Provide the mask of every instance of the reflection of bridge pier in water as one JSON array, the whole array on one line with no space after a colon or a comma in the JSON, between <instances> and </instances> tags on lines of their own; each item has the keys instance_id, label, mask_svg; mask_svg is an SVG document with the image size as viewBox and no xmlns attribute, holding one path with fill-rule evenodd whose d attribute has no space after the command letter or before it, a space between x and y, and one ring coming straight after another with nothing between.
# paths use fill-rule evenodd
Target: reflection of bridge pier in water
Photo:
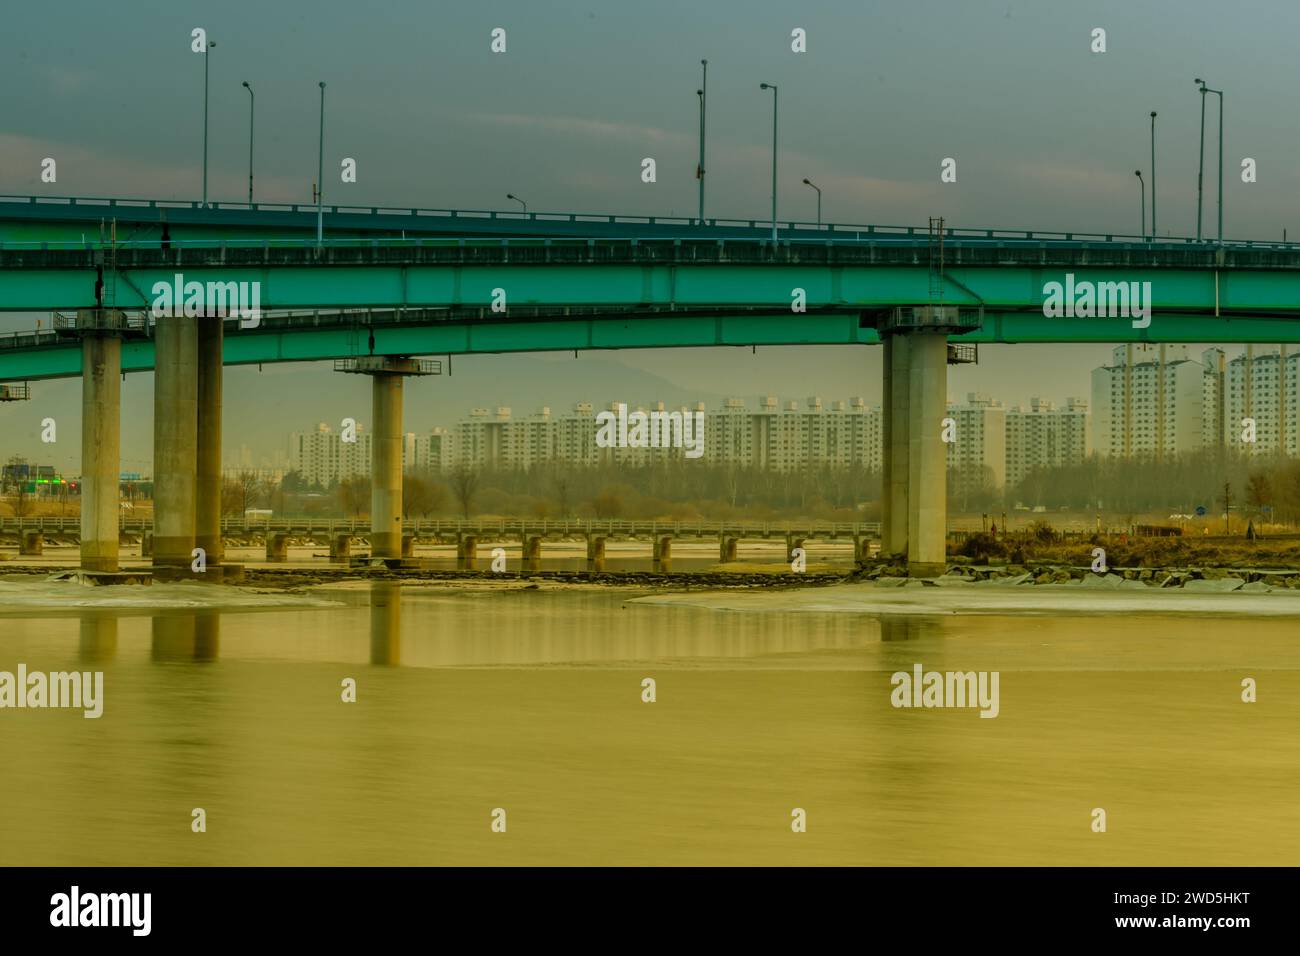
<instances>
[{"instance_id":1,"label":"reflection of bridge pier in water","mask_svg":"<svg viewBox=\"0 0 1300 956\"><path fill-rule=\"evenodd\" d=\"M210 662L218 660L220 640L220 613L215 611L193 614L161 614L152 619L151 657L156 662Z\"/></svg>"},{"instance_id":2,"label":"reflection of bridge pier in water","mask_svg":"<svg viewBox=\"0 0 1300 956\"><path fill-rule=\"evenodd\" d=\"M370 594L370 663L378 665L400 666L401 630L401 585L396 582L372 582Z\"/></svg>"},{"instance_id":3,"label":"reflection of bridge pier in water","mask_svg":"<svg viewBox=\"0 0 1300 956\"><path fill-rule=\"evenodd\" d=\"M116 615L92 613L87 612L80 618L80 631L78 657L81 662L91 664L111 661L116 657L118 636L118 619Z\"/></svg>"}]
</instances>

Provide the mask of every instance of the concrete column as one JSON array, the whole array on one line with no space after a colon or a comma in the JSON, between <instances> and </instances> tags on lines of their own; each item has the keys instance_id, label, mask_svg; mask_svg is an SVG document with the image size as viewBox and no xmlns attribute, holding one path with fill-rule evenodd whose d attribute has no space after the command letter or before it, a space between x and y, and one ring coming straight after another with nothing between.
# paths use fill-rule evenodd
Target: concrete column
<instances>
[{"instance_id":1,"label":"concrete column","mask_svg":"<svg viewBox=\"0 0 1300 956\"><path fill-rule=\"evenodd\" d=\"M118 337L87 335L82 342L82 414L80 552L82 568L89 571L114 572L119 571L119 520L121 343Z\"/></svg>"},{"instance_id":2,"label":"concrete column","mask_svg":"<svg viewBox=\"0 0 1300 956\"><path fill-rule=\"evenodd\" d=\"M881 533L882 543L892 540L892 528L893 514L891 504L891 467L893 456L891 452L892 420L892 364L894 336L882 336L882 351L881 428L882 467L881 476ZM882 546L882 551L888 550Z\"/></svg>"},{"instance_id":3,"label":"concrete column","mask_svg":"<svg viewBox=\"0 0 1300 956\"><path fill-rule=\"evenodd\" d=\"M372 379L372 416L373 420L372 453L371 552L375 558L400 558L402 525L402 415L403 377L399 374L373 374Z\"/></svg>"},{"instance_id":4,"label":"concrete column","mask_svg":"<svg viewBox=\"0 0 1300 956\"><path fill-rule=\"evenodd\" d=\"M886 340L889 344L888 444L885 448L887 487L884 492L888 499L888 525L882 528L882 553L902 556L907 553L909 528L908 490L909 486L909 463L910 337L901 335L889 335Z\"/></svg>"},{"instance_id":5,"label":"concrete column","mask_svg":"<svg viewBox=\"0 0 1300 956\"><path fill-rule=\"evenodd\" d=\"M907 559L909 577L931 577L941 575L946 568L946 446L942 439L942 421L946 413L947 383L947 338L945 333L911 333L908 347L910 368L907 489L908 515Z\"/></svg>"},{"instance_id":6,"label":"concrete column","mask_svg":"<svg viewBox=\"0 0 1300 956\"><path fill-rule=\"evenodd\" d=\"M276 532L267 534L265 540L265 559L269 562L282 562L287 561L288 554L287 550L288 534Z\"/></svg>"},{"instance_id":7,"label":"concrete column","mask_svg":"<svg viewBox=\"0 0 1300 956\"><path fill-rule=\"evenodd\" d=\"M606 537L587 535L587 569L594 571L604 571L606 556Z\"/></svg>"},{"instance_id":8,"label":"concrete column","mask_svg":"<svg viewBox=\"0 0 1300 956\"><path fill-rule=\"evenodd\" d=\"M540 535L530 535L526 534L522 537L521 552L522 563L526 570L538 570L540 567L542 539Z\"/></svg>"},{"instance_id":9,"label":"concrete column","mask_svg":"<svg viewBox=\"0 0 1300 956\"><path fill-rule=\"evenodd\" d=\"M350 563L351 533L335 533L330 536L330 563L341 563L346 564Z\"/></svg>"},{"instance_id":10,"label":"concrete column","mask_svg":"<svg viewBox=\"0 0 1300 956\"><path fill-rule=\"evenodd\" d=\"M204 549L208 565L221 564L224 558L221 525L222 384L223 323L221 317L196 318L197 328L197 445L195 545Z\"/></svg>"},{"instance_id":11,"label":"concrete column","mask_svg":"<svg viewBox=\"0 0 1300 956\"><path fill-rule=\"evenodd\" d=\"M195 319L183 315L157 317L155 331L154 463L154 565L190 566L195 541L197 436L197 327Z\"/></svg>"}]
</instances>

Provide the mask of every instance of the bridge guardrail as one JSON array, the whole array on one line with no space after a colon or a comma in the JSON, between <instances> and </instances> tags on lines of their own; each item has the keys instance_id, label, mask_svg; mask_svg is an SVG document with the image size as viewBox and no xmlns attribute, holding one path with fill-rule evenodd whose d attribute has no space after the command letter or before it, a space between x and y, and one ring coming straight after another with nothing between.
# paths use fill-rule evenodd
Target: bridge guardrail
<instances>
[{"instance_id":1,"label":"bridge guardrail","mask_svg":"<svg viewBox=\"0 0 1300 956\"><path fill-rule=\"evenodd\" d=\"M517 534L521 533L634 535L651 534L712 536L726 534L767 536L802 535L813 537L824 535L844 536L879 534L880 522L842 522L820 521L801 522L741 521L669 521L622 519L557 519L489 518L485 519L408 519L403 522L403 532L417 534ZM346 531L361 534L370 532L369 520L303 517L244 519L227 517L222 519L222 533L275 532L332 533ZM56 532L80 531L80 518L73 516L0 517L0 531L18 531L29 529ZM118 524L121 531L141 532L152 530L152 518L123 517Z\"/></svg>"},{"instance_id":2,"label":"bridge guardrail","mask_svg":"<svg viewBox=\"0 0 1300 956\"><path fill-rule=\"evenodd\" d=\"M690 228L736 228L770 230L772 220L715 217L700 220L695 217L580 213L528 212L513 210L482 210L371 205L327 205L320 208L328 216L421 217L454 220L483 220L506 223L517 222L543 226L548 223L667 226ZM215 201L204 205L201 201L125 198L12 195L0 195L0 205L88 207L88 211L127 209L181 209L196 212L285 213L316 216L316 204ZM947 239L1007 240L1085 242L1121 242L1153 245L1176 244L1218 245L1216 240L1163 236L1157 238L1128 234L947 226L943 231ZM878 224L822 223L798 220L777 220L777 231L811 233L821 236L836 236L840 234L893 235L928 238L928 227ZM1253 244L1288 249L1300 247L1300 243L1262 243L1256 240L1225 240L1225 244Z\"/></svg>"}]
</instances>

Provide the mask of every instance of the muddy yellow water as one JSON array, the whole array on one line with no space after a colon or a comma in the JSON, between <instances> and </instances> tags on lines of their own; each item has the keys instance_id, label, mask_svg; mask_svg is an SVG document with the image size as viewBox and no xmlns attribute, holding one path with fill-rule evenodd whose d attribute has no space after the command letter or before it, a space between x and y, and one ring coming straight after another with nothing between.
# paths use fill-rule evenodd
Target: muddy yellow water
<instances>
[{"instance_id":1,"label":"muddy yellow water","mask_svg":"<svg viewBox=\"0 0 1300 956\"><path fill-rule=\"evenodd\" d=\"M379 587L329 593L337 606L240 611L73 608L0 613L0 671L104 671L104 714L95 720L72 710L0 709L0 864L726 864L1295 864L1300 862L1300 629L1294 619L1199 615L957 615L883 618L859 613L753 613L637 604L627 593ZM999 672L999 714L988 720L972 709L892 707L891 674L923 670ZM1256 681L1258 701L1242 702L1242 680ZM206 833L191 829L195 808L205 811ZM791 830L794 810L805 812L806 833ZM655 702L643 702L643 679L654 679ZM356 702L341 700L348 677L356 681ZM1105 832L1094 832L1097 808L1105 811Z\"/></svg>"}]
</instances>

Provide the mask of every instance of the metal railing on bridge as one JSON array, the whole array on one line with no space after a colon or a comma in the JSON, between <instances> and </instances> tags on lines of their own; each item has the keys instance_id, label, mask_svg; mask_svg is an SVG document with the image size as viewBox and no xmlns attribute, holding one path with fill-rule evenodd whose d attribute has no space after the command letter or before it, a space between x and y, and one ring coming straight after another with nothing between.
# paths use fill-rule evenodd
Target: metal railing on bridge
<instances>
[{"instance_id":1,"label":"metal railing on bridge","mask_svg":"<svg viewBox=\"0 0 1300 956\"><path fill-rule=\"evenodd\" d=\"M669 521L649 519L540 519L503 517L478 519L408 519L403 522L403 533L418 535L486 534L515 535L522 533L560 536L600 535L613 536L670 535L678 537L732 535L742 537L781 537L788 535L830 538L879 535L880 522L782 521ZM301 517L261 518L223 517L222 530L224 534L268 532L323 534L348 532L363 535L370 532L370 521L362 519L339 519L305 516ZM80 530L80 518L73 516L0 517L0 531L10 532L30 529L53 532L75 532ZM126 516L119 521L120 531L141 533L152 530L152 518Z\"/></svg>"},{"instance_id":2,"label":"metal railing on bridge","mask_svg":"<svg viewBox=\"0 0 1300 956\"><path fill-rule=\"evenodd\" d=\"M550 225L586 225L594 227L674 227L678 228L772 230L771 219L710 218L535 212L365 205L323 205L324 216L422 220L456 223L492 222L505 225L522 224L538 227ZM316 204L283 203L209 202L179 200L15 195L0 195L0 219L5 205L40 208L51 211L51 218L83 219L128 218L131 212L177 210L198 213L279 213L315 217ZM1038 242L1114 242L1171 245L1218 246L1218 240L1168 236L1155 237L1131 234L945 226L946 239L999 240L1024 240ZM867 241L894 237L927 239L929 227L877 224L821 223L799 220L777 220L778 232L802 234L815 240L828 238ZM1223 244L1292 249L1300 247L1300 243L1253 240L1225 240ZM6 243L3 247L47 247L39 243ZM390 228L387 223L376 228Z\"/></svg>"}]
</instances>

